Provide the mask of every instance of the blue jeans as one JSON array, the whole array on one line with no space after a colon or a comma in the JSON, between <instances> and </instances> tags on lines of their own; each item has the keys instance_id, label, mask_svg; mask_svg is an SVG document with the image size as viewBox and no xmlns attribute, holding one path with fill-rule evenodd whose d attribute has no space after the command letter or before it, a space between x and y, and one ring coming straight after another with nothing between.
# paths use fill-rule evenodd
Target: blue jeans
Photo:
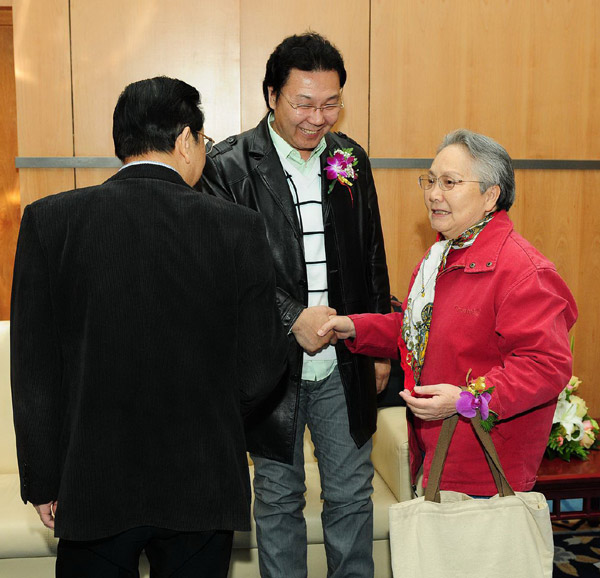
<instances>
[{"instance_id":1,"label":"blue jeans","mask_svg":"<svg viewBox=\"0 0 600 578\"><path fill-rule=\"evenodd\" d=\"M373 526L372 484L373 468L370 458L372 445L371 440L358 450L350 435L346 401L340 376L337 367L328 378L320 381L301 381L293 466L253 455L255 468L254 487L255 494L254 515L256 521L260 571L262 578L305 578L307 574L307 544L306 524L303 516L305 485L303 445L304 429L308 425L314 445L321 479L323 510L321 514L328 568L328 578L372 578L374 573L372 556Z\"/></svg>"}]
</instances>

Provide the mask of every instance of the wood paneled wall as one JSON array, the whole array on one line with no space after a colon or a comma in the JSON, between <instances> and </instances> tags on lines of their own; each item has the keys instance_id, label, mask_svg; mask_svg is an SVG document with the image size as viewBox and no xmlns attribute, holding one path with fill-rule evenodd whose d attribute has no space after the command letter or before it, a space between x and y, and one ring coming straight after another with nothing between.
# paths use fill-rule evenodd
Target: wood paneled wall
<instances>
[{"instance_id":1,"label":"wood paneled wall","mask_svg":"<svg viewBox=\"0 0 600 578\"><path fill-rule=\"evenodd\" d=\"M69 0L17 0L13 8L14 50L17 100L18 144L19 156L73 156L73 110L71 94L71 70L69 20ZM43 196L74 188L74 171L70 169L19 169L22 207Z\"/></svg>"},{"instance_id":2,"label":"wood paneled wall","mask_svg":"<svg viewBox=\"0 0 600 578\"><path fill-rule=\"evenodd\" d=\"M74 143L76 156L114 156L112 137L112 114L119 95L127 84L140 79L163 75L179 78L198 88L207 114L205 132L215 138L238 133L240 129L239 5L237 0L219 0L218 9L190 9L190 3L183 0L172 0L167 4L161 0L104 0L100 2L71 2L71 40L72 44ZM77 170L77 187L101 182L113 171Z\"/></svg>"},{"instance_id":3,"label":"wood paneled wall","mask_svg":"<svg viewBox=\"0 0 600 578\"><path fill-rule=\"evenodd\" d=\"M209 0L194 2L149 0L78 2L66 0L14 0L15 34L20 156L113 156L110 134L112 110L119 92L130 81L159 74L179 77L198 87L203 95L207 134L220 139L254 126L266 112L261 89L266 59L276 44L286 35L311 29L327 35L343 52L349 74L343 97L347 106L337 127L368 147L372 158L431 158L444 133L462 126L494 137L517 159L600 159L600 43L597 32L600 24L600 3L596 0L376 0L330 1L325 9L320 1L220 0L217 10ZM575 330L575 373L584 379L583 394L596 415L600 415L600 387L596 387L600 366L600 306L596 298L600 271L600 210L597 199L600 171L522 171L517 172L517 202L510 212L518 231L555 262L576 296L581 315ZM412 269L433 239L416 179L424 170L376 169L376 174L393 291L403 298ZM90 169L72 170L21 170L22 203L60 190L100 182L113 171Z\"/></svg>"},{"instance_id":4,"label":"wood paneled wall","mask_svg":"<svg viewBox=\"0 0 600 578\"><path fill-rule=\"evenodd\" d=\"M12 274L20 217L19 177L14 162L17 151L16 100L13 52L13 38L12 15L10 8L0 7L0 109L2 113L0 117L0 194L0 319L5 320L10 317L10 295L12 283Z\"/></svg>"},{"instance_id":5,"label":"wood paneled wall","mask_svg":"<svg viewBox=\"0 0 600 578\"><path fill-rule=\"evenodd\" d=\"M373 0L372 20L371 99L371 155L375 157L431 157L444 134L461 126L486 134L505 146L513 158L598 159L600 144L600 42L598 33L600 7L597 0L508 0L490 2L481 0Z\"/></svg>"}]
</instances>

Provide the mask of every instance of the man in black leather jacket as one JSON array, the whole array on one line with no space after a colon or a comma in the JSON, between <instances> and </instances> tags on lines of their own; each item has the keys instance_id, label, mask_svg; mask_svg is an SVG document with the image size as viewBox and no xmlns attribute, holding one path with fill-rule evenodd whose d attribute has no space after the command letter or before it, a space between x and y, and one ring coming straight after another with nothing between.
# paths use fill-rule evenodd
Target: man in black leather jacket
<instances>
[{"instance_id":1,"label":"man in black leather jacket","mask_svg":"<svg viewBox=\"0 0 600 578\"><path fill-rule=\"evenodd\" d=\"M320 338L315 332L331 313L390 312L389 285L377 197L367 154L357 143L341 133L330 132L343 107L342 94L346 73L340 51L317 33L287 37L269 57L262 89L269 112L256 128L217 144L209 155L201 183L202 190L256 210L263 216L276 268L278 306L290 339L289 372L247 429L247 441L255 466L255 512L261 573L262 577L306 577L306 527L302 512L304 502L303 433L308 424L318 459L324 503L322 518L330 577L373 576L372 545L372 490L371 437L376 428L376 393L386 386L390 362L352 354L331 335Z\"/></svg>"}]
</instances>

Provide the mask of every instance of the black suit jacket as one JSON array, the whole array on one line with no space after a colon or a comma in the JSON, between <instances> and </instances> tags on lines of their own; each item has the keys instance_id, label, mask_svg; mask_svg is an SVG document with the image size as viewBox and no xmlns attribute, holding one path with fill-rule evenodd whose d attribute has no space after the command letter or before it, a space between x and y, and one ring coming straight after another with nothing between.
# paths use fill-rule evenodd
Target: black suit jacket
<instances>
[{"instance_id":1,"label":"black suit jacket","mask_svg":"<svg viewBox=\"0 0 600 578\"><path fill-rule=\"evenodd\" d=\"M367 312L386 313L390 311L390 291L377 198L369 161L365 152L357 143L340 133L330 133L325 136L327 146L320 158L322 177L322 194L328 276L329 303L341 315ZM257 127L238 136L229 138L215 146L207 161L201 184L202 190L256 210L263 216L275 265L277 282L277 300L282 320L288 332L308 302L307 279L302 234L288 184L276 150L272 142L265 117ZM248 432L249 449L257 454L287 462L292 461L299 382L302 371L302 350L290 334L289 371L267 403L257 412ZM339 370L344 384L351 434L357 445L362 446L376 429L376 393L372 359L353 354L341 343L336 346ZM335 150L351 148L357 159L358 178L351 187L352 195L338 182L328 194L330 182L325 175L326 158Z\"/></svg>"},{"instance_id":2,"label":"black suit jacket","mask_svg":"<svg viewBox=\"0 0 600 578\"><path fill-rule=\"evenodd\" d=\"M27 207L22 220L15 265L11 318L12 384L22 498L35 504L58 500L56 536L83 541L111 535L135 526L150 525L178 530L249 529L250 494L242 414L248 414L273 388L284 369L287 344L276 307L273 266L262 220L255 212L193 191L173 169L145 164L125 168L102 185L47 197Z\"/></svg>"}]
</instances>

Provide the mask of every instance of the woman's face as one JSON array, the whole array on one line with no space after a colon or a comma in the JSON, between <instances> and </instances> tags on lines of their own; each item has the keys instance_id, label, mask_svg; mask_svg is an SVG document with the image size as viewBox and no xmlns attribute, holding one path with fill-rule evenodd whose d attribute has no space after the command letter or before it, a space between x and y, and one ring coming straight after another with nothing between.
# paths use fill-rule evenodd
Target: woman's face
<instances>
[{"instance_id":1,"label":"woman's face","mask_svg":"<svg viewBox=\"0 0 600 578\"><path fill-rule=\"evenodd\" d=\"M451 190L445 191L440 188L437 179L441 177L447 177L455 181L478 181L479 179L473 168L473 160L465 146L455 144L448 146L441 150L434 160L429 171L429 176L436 180L434 186L428 190L424 191L424 199L432 228L443 235L447 239L453 239L484 218L487 213L495 209L500 190L498 186L493 186L481 193L479 182L467 182L457 183Z\"/></svg>"}]
</instances>

